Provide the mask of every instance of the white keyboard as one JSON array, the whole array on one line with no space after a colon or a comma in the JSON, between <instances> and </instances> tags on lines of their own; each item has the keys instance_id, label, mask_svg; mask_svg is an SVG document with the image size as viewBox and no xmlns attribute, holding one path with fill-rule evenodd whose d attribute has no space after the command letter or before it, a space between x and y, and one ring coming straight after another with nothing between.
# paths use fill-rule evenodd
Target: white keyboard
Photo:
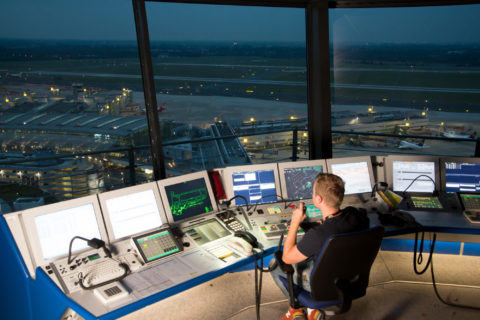
<instances>
[{"instance_id":1,"label":"white keyboard","mask_svg":"<svg viewBox=\"0 0 480 320\"><path fill-rule=\"evenodd\" d=\"M72 293L81 290L79 275L82 272L83 282L84 286L88 287L114 279L119 277L125 273L125 269L120 266L118 261L95 254L75 259L69 265L66 258L53 263L45 267L48 274L55 274L61 285L65 293Z\"/></svg>"},{"instance_id":2,"label":"white keyboard","mask_svg":"<svg viewBox=\"0 0 480 320\"><path fill-rule=\"evenodd\" d=\"M93 265L87 267L84 271L82 269L83 279L83 284L87 287L103 283L120 277L127 271L121 267L117 261L110 259L106 259L102 261Z\"/></svg>"}]
</instances>

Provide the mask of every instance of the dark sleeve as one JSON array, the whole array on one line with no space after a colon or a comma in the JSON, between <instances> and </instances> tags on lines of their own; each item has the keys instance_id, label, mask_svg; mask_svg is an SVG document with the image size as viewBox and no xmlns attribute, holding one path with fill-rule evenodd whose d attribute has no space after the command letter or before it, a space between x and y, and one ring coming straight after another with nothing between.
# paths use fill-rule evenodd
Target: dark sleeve
<instances>
[{"instance_id":1,"label":"dark sleeve","mask_svg":"<svg viewBox=\"0 0 480 320\"><path fill-rule=\"evenodd\" d=\"M297 245L298 250L304 255L308 257L311 257L317 254L322 247L325 240L324 234L321 230L322 226L318 226L314 228L305 233L305 234L302 238Z\"/></svg>"}]
</instances>

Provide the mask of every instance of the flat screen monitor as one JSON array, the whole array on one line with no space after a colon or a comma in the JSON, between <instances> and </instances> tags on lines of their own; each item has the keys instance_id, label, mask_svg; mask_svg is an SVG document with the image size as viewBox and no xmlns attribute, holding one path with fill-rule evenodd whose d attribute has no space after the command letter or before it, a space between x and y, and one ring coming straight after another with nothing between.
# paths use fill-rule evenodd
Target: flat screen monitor
<instances>
[{"instance_id":1,"label":"flat screen monitor","mask_svg":"<svg viewBox=\"0 0 480 320\"><path fill-rule=\"evenodd\" d=\"M111 191L99 194L100 205L104 216L107 231L110 242L129 237L133 235L157 228L167 222L165 213L156 182L151 182L143 184Z\"/></svg>"},{"instance_id":2,"label":"flat screen monitor","mask_svg":"<svg viewBox=\"0 0 480 320\"><path fill-rule=\"evenodd\" d=\"M163 229L150 232L149 233L135 236L132 237L132 241L136 250L141 256L144 262L148 263L181 251L184 250L180 244L176 239L171 229Z\"/></svg>"},{"instance_id":3,"label":"flat screen monitor","mask_svg":"<svg viewBox=\"0 0 480 320\"><path fill-rule=\"evenodd\" d=\"M371 158L368 156L363 156L359 157L339 158L327 159L328 172L337 175L342 178L345 183L345 195L366 193L371 192L375 182L372 169Z\"/></svg>"},{"instance_id":4,"label":"flat screen monitor","mask_svg":"<svg viewBox=\"0 0 480 320\"><path fill-rule=\"evenodd\" d=\"M385 164L387 183L392 190L398 192L421 193L432 193L438 189L439 185L439 171L438 160L436 157L424 156L413 156L391 155L385 158Z\"/></svg>"},{"instance_id":5,"label":"flat screen monitor","mask_svg":"<svg viewBox=\"0 0 480 320\"><path fill-rule=\"evenodd\" d=\"M313 185L316 177L319 173L326 172L326 160L311 160L309 161L286 162L278 163L279 176L282 196L284 200L296 200L311 199L312 197Z\"/></svg>"},{"instance_id":6,"label":"flat screen monitor","mask_svg":"<svg viewBox=\"0 0 480 320\"><path fill-rule=\"evenodd\" d=\"M465 192L480 192L480 158L456 158L453 157L449 158L440 158L440 169L442 186L442 190L448 193Z\"/></svg>"},{"instance_id":7,"label":"flat screen monitor","mask_svg":"<svg viewBox=\"0 0 480 320\"><path fill-rule=\"evenodd\" d=\"M68 255L70 241L73 237L78 236L89 239L97 238L107 242L107 236L97 196L93 195L90 196L69 200L30 209L23 211L21 216L24 223L29 245L35 261L35 266L41 266L57 259ZM72 253L83 250L88 248L86 241L76 239L72 245Z\"/></svg>"},{"instance_id":8,"label":"flat screen monitor","mask_svg":"<svg viewBox=\"0 0 480 320\"><path fill-rule=\"evenodd\" d=\"M270 163L266 164L229 167L223 170L223 175L224 185L228 200L236 196L240 196L234 200L236 206L246 205L244 198L246 199L248 205L277 202L278 200L277 196L280 190L278 189L279 184L277 163Z\"/></svg>"},{"instance_id":9,"label":"flat screen monitor","mask_svg":"<svg viewBox=\"0 0 480 320\"><path fill-rule=\"evenodd\" d=\"M213 191L210 182L207 171L202 171L183 175L157 181L167 217L168 221L173 223L187 219L204 215L214 211L218 211Z\"/></svg>"}]
</instances>

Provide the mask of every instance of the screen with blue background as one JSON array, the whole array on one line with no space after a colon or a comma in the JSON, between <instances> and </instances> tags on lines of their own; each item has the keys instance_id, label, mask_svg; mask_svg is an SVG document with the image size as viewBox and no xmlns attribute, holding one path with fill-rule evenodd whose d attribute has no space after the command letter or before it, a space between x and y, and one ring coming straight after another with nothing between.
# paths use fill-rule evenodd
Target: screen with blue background
<instances>
[{"instance_id":1,"label":"screen with blue background","mask_svg":"<svg viewBox=\"0 0 480 320\"><path fill-rule=\"evenodd\" d=\"M249 204L277 202L275 179L273 170L258 170L256 171L252 171L236 173L232 173L234 196L242 196L246 198ZM235 198L235 205L245 205L244 199L240 198Z\"/></svg>"}]
</instances>

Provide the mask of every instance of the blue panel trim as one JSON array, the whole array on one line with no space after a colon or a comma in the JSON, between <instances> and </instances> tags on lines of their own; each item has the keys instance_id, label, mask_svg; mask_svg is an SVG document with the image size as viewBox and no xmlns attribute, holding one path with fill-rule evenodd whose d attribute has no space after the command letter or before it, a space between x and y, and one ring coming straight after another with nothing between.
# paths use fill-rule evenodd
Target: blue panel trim
<instances>
[{"instance_id":1,"label":"blue panel trim","mask_svg":"<svg viewBox=\"0 0 480 320\"><path fill-rule=\"evenodd\" d=\"M463 255L476 256L480 256L480 243L464 243Z\"/></svg>"},{"instance_id":2,"label":"blue panel trim","mask_svg":"<svg viewBox=\"0 0 480 320\"><path fill-rule=\"evenodd\" d=\"M414 245L415 241L407 239L392 239L384 238L381 246L381 250L386 251L395 251L414 252ZM435 246L435 253L446 254L459 254L460 252L461 243L456 242L436 241ZM429 252L431 243L431 241L424 241L423 253ZM419 252L420 239L417 245L417 252Z\"/></svg>"},{"instance_id":3,"label":"blue panel trim","mask_svg":"<svg viewBox=\"0 0 480 320\"><path fill-rule=\"evenodd\" d=\"M31 279L29 272L19 251L4 217L0 216L0 251L2 254L2 263L0 266L0 287L4 290L0 304L0 318L5 319L33 319L31 304L31 294L29 286Z\"/></svg>"}]
</instances>

